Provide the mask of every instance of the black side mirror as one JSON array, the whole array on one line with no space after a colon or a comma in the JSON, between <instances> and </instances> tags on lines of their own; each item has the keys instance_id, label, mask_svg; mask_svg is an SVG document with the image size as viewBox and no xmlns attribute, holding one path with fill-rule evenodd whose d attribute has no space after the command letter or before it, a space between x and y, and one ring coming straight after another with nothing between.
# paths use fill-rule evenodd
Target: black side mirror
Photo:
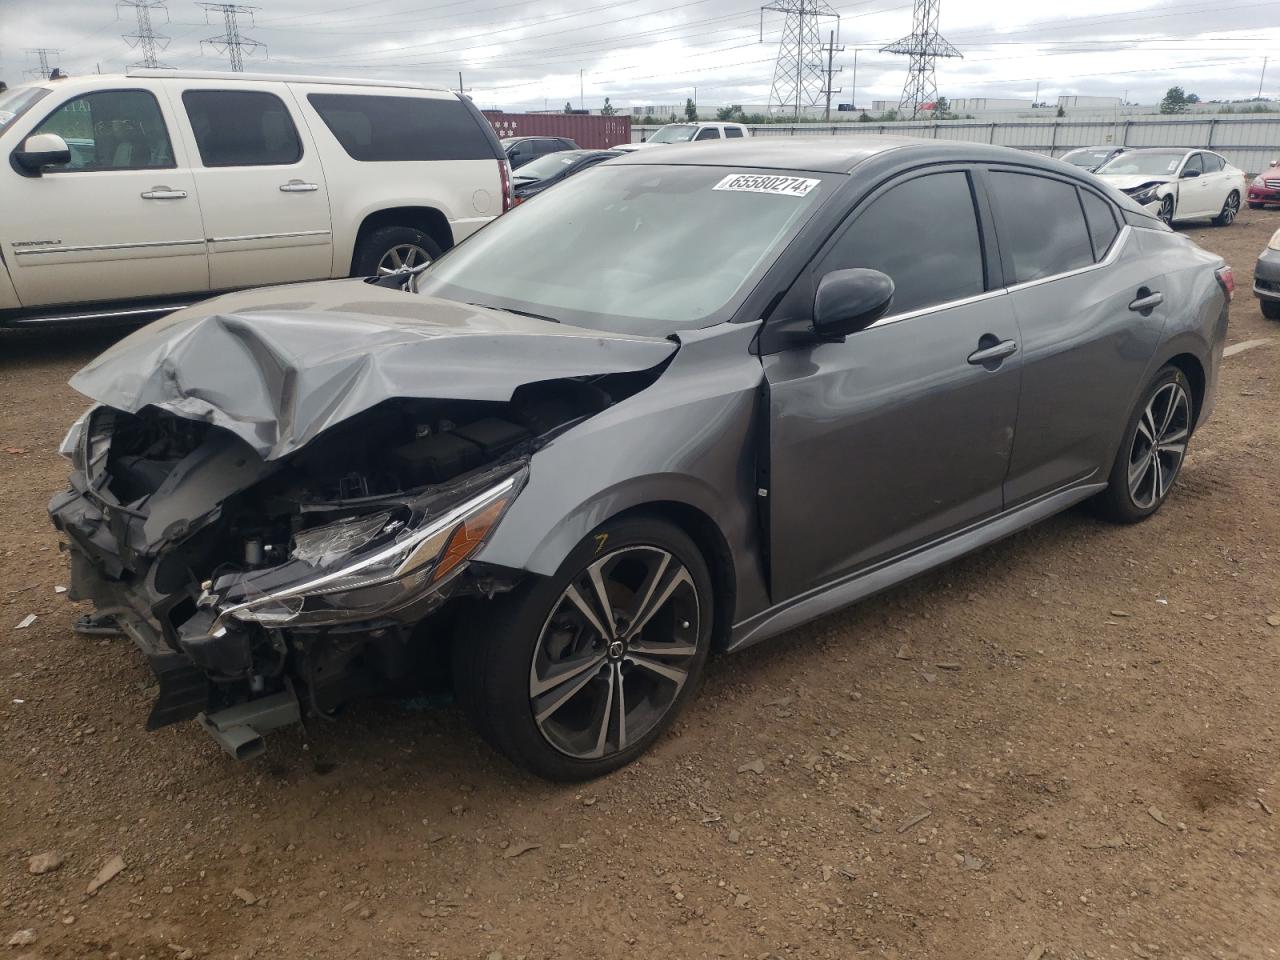
<instances>
[{"instance_id":1,"label":"black side mirror","mask_svg":"<svg viewBox=\"0 0 1280 960\"><path fill-rule=\"evenodd\" d=\"M1202 174L1200 170L1191 169L1193 170L1187 170L1182 173L1182 178L1193 178L1198 177Z\"/></svg>"},{"instance_id":2,"label":"black side mirror","mask_svg":"<svg viewBox=\"0 0 1280 960\"><path fill-rule=\"evenodd\" d=\"M892 303L895 288L892 279L884 273L871 269L857 268L834 271L823 276L818 285L815 297L813 316L814 331L822 340L837 340L866 328L885 315Z\"/></svg>"},{"instance_id":3,"label":"black side mirror","mask_svg":"<svg viewBox=\"0 0 1280 960\"><path fill-rule=\"evenodd\" d=\"M20 149L14 151L12 155L13 161L25 174L39 176L43 167L69 164L72 158L69 146L63 138L55 134L36 134L27 138Z\"/></svg>"}]
</instances>

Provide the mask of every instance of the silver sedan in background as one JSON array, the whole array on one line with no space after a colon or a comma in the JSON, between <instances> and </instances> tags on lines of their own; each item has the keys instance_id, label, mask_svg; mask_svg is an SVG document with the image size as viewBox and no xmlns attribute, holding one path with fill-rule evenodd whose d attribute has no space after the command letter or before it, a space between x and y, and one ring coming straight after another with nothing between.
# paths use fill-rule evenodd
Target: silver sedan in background
<instances>
[{"instance_id":1,"label":"silver sedan in background","mask_svg":"<svg viewBox=\"0 0 1280 960\"><path fill-rule=\"evenodd\" d=\"M1103 517L1128 524L1150 517L1169 497L1191 438L1213 408L1233 280L1224 263L1087 173L1014 149L907 138L762 139L641 151L585 172L499 219L419 273L263 289L229 295L174 314L120 342L71 381L97 404L67 434L71 483L49 506L72 555L72 598L92 600L101 612L84 627L127 631L161 678L152 725L195 717L234 756L259 754L266 730L420 678L425 664L446 662L455 694L490 744L540 776L569 780L601 776L649 748L693 695L710 652L738 650L865 597L1088 499Z\"/></svg>"}]
</instances>

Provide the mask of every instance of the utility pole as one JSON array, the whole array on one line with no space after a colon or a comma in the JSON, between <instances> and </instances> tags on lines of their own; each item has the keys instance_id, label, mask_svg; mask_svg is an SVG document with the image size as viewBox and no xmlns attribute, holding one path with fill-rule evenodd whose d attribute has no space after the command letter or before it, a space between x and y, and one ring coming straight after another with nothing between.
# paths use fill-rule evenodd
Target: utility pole
<instances>
[{"instance_id":1,"label":"utility pole","mask_svg":"<svg viewBox=\"0 0 1280 960\"><path fill-rule=\"evenodd\" d=\"M160 63L156 51L166 49L170 41L170 37L154 33L152 21L152 11L164 12L166 23L168 19L168 12L165 4L166 0L117 0L117 16L121 7L133 8L136 14L137 26L136 32L122 36L129 46L141 52L141 60L136 66L153 69L160 68L168 68L167 64Z\"/></svg>"},{"instance_id":2,"label":"utility pole","mask_svg":"<svg viewBox=\"0 0 1280 960\"><path fill-rule=\"evenodd\" d=\"M585 110L584 91L584 72L582 68L580 68L580 110Z\"/></svg>"},{"instance_id":3,"label":"utility pole","mask_svg":"<svg viewBox=\"0 0 1280 960\"><path fill-rule=\"evenodd\" d=\"M46 81L50 78L51 70L49 59L50 55L59 55L62 51L56 48L28 48L25 52L36 57L39 65L26 71L26 75Z\"/></svg>"},{"instance_id":4,"label":"utility pole","mask_svg":"<svg viewBox=\"0 0 1280 960\"><path fill-rule=\"evenodd\" d=\"M821 42L820 21L824 18L836 19L838 35L839 13L825 0L773 0L761 8L760 38L763 43L763 20L765 11L786 13L782 38L779 45L769 103L770 113L792 112L797 121L803 108L818 106L828 85L823 62L827 46Z\"/></svg>"},{"instance_id":5,"label":"utility pole","mask_svg":"<svg viewBox=\"0 0 1280 960\"><path fill-rule=\"evenodd\" d=\"M251 55L260 49L266 50L266 45L241 34L239 29L238 15L247 14L252 22L253 14L257 7L231 3L200 2L196 3L206 11L206 21L211 14L219 13L223 15L224 34L201 40L201 48L207 43L220 53L228 54L232 72L243 72L243 56L246 51Z\"/></svg>"},{"instance_id":6,"label":"utility pole","mask_svg":"<svg viewBox=\"0 0 1280 960\"><path fill-rule=\"evenodd\" d=\"M911 34L881 49L880 51L910 56L908 76L899 102L899 110L911 109L911 119L917 118L922 103L937 102L935 63L937 58L963 58L962 54L939 34L940 0L914 0L913 27Z\"/></svg>"},{"instance_id":7,"label":"utility pole","mask_svg":"<svg viewBox=\"0 0 1280 960\"><path fill-rule=\"evenodd\" d=\"M1258 98L1261 99L1265 79L1265 75L1269 57L1264 57L1260 79L1258 94Z\"/></svg>"},{"instance_id":8,"label":"utility pole","mask_svg":"<svg viewBox=\"0 0 1280 960\"><path fill-rule=\"evenodd\" d=\"M833 92L841 92L837 90L833 90L832 83L834 73L842 72L843 68L833 69L833 62L834 54L837 50L834 40L834 31L829 31L829 38L827 50L826 79L824 121L829 122L831 101ZM838 52L843 52L845 47L841 46Z\"/></svg>"}]
</instances>

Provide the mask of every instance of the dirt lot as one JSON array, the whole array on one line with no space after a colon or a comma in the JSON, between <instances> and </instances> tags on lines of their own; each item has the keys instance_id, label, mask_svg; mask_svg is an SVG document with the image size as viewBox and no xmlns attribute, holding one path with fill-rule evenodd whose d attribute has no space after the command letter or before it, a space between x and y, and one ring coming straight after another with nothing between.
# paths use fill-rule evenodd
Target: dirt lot
<instances>
[{"instance_id":1,"label":"dirt lot","mask_svg":"<svg viewBox=\"0 0 1280 960\"><path fill-rule=\"evenodd\" d=\"M1280 610L1280 325L1264 322L1250 293L1252 265L1280 215L1245 211L1235 227L1187 231L1234 264L1238 287L1230 340L1272 339L1226 361L1217 415L1197 439L1171 502L1148 524L1120 530L1073 512L874 600L712 666L704 693L676 731L636 766L587 787L561 788L523 777L485 748L452 707L400 702L358 704L335 722L272 737L265 761L237 766L191 723L144 733L153 681L127 641L82 639L69 629L79 611L54 591L67 575L43 506L66 475L56 444L84 404L64 381L112 339L109 335L0 333L0 938L30 929L35 941L0 951L16 958L591 958L595 957L1186 958L1268 958L1280 952L1280 627L1267 624ZM85 885L116 855L126 868L91 897ZM28 858L52 851L64 858L59 869L33 876Z\"/></svg>"}]
</instances>

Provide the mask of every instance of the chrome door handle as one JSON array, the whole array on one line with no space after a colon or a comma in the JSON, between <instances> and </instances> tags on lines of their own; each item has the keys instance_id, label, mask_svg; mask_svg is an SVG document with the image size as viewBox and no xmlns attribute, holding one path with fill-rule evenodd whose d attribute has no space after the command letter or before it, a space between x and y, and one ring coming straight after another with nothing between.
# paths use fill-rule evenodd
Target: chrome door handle
<instances>
[{"instance_id":1,"label":"chrome door handle","mask_svg":"<svg viewBox=\"0 0 1280 960\"><path fill-rule=\"evenodd\" d=\"M1138 298L1129 303L1128 309L1137 312L1148 312L1152 310L1157 306L1163 303L1163 295L1159 292L1148 292L1144 294L1140 289Z\"/></svg>"},{"instance_id":2,"label":"chrome door handle","mask_svg":"<svg viewBox=\"0 0 1280 960\"><path fill-rule=\"evenodd\" d=\"M1001 361L1017 352L1017 341L1005 340L988 347L982 348L969 355L967 359L971 365L981 365Z\"/></svg>"},{"instance_id":3,"label":"chrome door handle","mask_svg":"<svg viewBox=\"0 0 1280 960\"><path fill-rule=\"evenodd\" d=\"M162 200L183 199L187 198L188 192L181 190L174 190L166 186L157 186L148 191L144 192L140 194L141 198L151 200Z\"/></svg>"},{"instance_id":4,"label":"chrome door handle","mask_svg":"<svg viewBox=\"0 0 1280 960\"><path fill-rule=\"evenodd\" d=\"M295 179L279 186L281 192L299 193L310 192L314 192L319 189L318 184L301 181Z\"/></svg>"}]
</instances>

